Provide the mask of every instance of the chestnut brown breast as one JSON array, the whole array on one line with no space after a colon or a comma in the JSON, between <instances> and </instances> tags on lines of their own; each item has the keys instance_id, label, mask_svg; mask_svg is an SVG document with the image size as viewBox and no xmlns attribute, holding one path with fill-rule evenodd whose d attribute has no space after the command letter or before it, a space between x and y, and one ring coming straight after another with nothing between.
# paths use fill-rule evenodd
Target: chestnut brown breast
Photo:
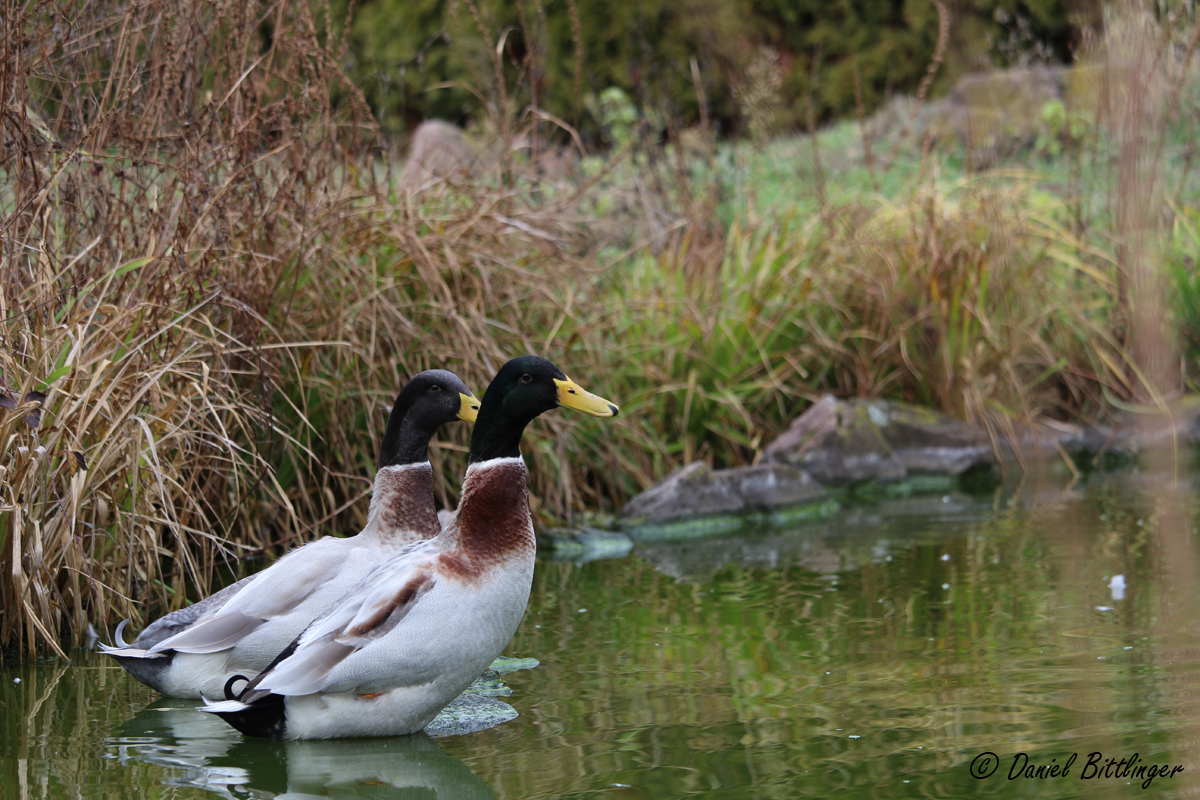
<instances>
[{"instance_id":1,"label":"chestnut brown breast","mask_svg":"<svg viewBox=\"0 0 1200 800\"><path fill-rule=\"evenodd\" d=\"M376 475L375 492L378 509L380 531L385 541L391 539L397 544L407 544L414 541L432 538L440 533L441 529L434 503L432 466L427 463L406 466L400 469L384 468ZM409 536L395 536L403 532L410 532Z\"/></svg>"},{"instance_id":2,"label":"chestnut brown breast","mask_svg":"<svg viewBox=\"0 0 1200 800\"><path fill-rule=\"evenodd\" d=\"M535 548L535 543L526 484L526 472L523 462L516 459L504 459L472 466L464 483L462 500L459 505L455 547L439 557L440 566L448 572L469 579L512 558L527 555Z\"/></svg>"}]
</instances>

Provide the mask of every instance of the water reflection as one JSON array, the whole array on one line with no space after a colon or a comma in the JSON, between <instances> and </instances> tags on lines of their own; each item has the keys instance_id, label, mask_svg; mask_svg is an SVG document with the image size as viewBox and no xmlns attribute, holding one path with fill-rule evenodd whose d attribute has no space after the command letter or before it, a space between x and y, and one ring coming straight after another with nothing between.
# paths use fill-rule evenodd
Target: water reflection
<instances>
[{"instance_id":1,"label":"water reflection","mask_svg":"<svg viewBox=\"0 0 1200 800\"><path fill-rule=\"evenodd\" d=\"M0 797L28 799L250 796L499 796L536 800L569 797L745 799L826 796L837 789L861 798L951 796L980 792L1007 797L1089 798L1130 795L1130 780L1059 781L975 780L967 769L980 752L995 752L1006 770L1019 752L1039 764L1094 752L1186 767L1185 771L1150 787L1158 798L1200 795L1200 502L1193 482L1134 473L1019 484L982 497L952 494L884 500L847 509L820 524L689 543L640 545L630 557L586 563L539 562L528 613L508 653L542 660L540 668L504 676L521 716L496 728L429 742L388 740L298 744L247 741L212 718L160 701L113 666L87 653L70 665L28 664L0 669Z\"/></svg>"},{"instance_id":2,"label":"water reflection","mask_svg":"<svg viewBox=\"0 0 1200 800\"><path fill-rule=\"evenodd\" d=\"M700 582L709 580L728 564L749 568L775 570L790 566L800 566L825 575L856 569L864 563L887 558L895 545L936 538L939 529L951 535L959 533L963 522L984 520L993 513L995 501L991 496L971 496L955 493L890 499L882 503L849 507L832 519L808 524L798 528L664 543L637 544L634 553L661 572L682 581Z\"/></svg>"},{"instance_id":3,"label":"water reflection","mask_svg":"<svg viewBox=\"0 0 1200 800\"><path fill-rule=\"evenodd\" d=\"M299 742L278 742L246 739L217 718L196 711L192 701L161 700L141 711L121 728L120 735L107 740L108 747L124 766L135 760L168 768L165 785L197 788L222 797L290 798L462 798L466 800L495 799L494 793L461 761L446 754L433 738L424 733L395 738Z\"/></svg>"},{"instance_id":4,"label":"water reflection","mask_svg":"<svg viewBox=\"0 0 1200 800\"><path fill-rule=\"evenodd\" d=\"M142 710L120 728L120 735L106 739L109 750L123 766L128 766L133 760L170 768L164 781L167 785L196 787L227 795L229 787L250 785L250 775L244 768L213 766L213 760L226 755L243 737L218 718L198 712L194 700L163 699Z\"/></svg>"},{"instance_id":5,"label":"water reflection","mask_svg":"<svg viewBox=\"0 0 1200 800\"><path fill-rule=\"evenodd\" d=\"M999 779L982 784L967 772L972 758L986 749L1009 760L1021 751L1049 761L1061 753L1139 754L1145 761L1191 765L1157 791L1189 793L1200 770L1189 743L1200 738L1195 698L1200 696L1200 610L1175 581L1157 543L1172 516L1195 523L1196 503L1185 482L1172 502L1133 474L1130 480L1030 481L981 497L946 495L908 498L849 509L825 522L755 535L636 547L636 559L587 566L539 565L537 625L523 625L516 647L546 656L540 683L523 715L550 744L535 778L518 779L521 769L499 777L508 794L550 797L565 787L607 795L619 783L627 796L793 797L844 789L866 796L955 795L978 791L1016 796L1072 797L1127 790L1127 780L1102 786L1072 781L1035 786ZM556 642L604 642L603 646L551 656ZM1168 634L1158 622L1167 597L1179 621ZM1124 576L1124 598L1113 597L1115 575ZM609 739L583 733L590 726L614 734ZM1177 543L1184 561L1196 565L1196 555ZM577 726L561 724L576 715L588 720Z\"/></svg>"}]
</instances>

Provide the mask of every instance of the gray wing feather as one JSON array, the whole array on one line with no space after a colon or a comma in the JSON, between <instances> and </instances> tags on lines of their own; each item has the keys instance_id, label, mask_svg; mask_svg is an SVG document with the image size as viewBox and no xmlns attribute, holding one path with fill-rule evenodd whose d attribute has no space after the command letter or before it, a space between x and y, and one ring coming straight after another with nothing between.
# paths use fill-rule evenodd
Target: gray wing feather
<instances>
[{"instance_id":1,"label":"gray wing feather","mask_svg":"<svg viewBox=\"0 0 1200 800\"><path fill-rule=\"evenodd\" d=\"M325 681L330 671L346 658L356 652L358 648L336 642L330 637L308 647L303 651L282 662L273 670L269 680L260 683L259 687L281 695L304 695L320 692L325 686Z\"/></svg>"},{"instance_id":2,"label":"gray wing feather","mask_svg":"<svg viewBox=\"0 0 1200 800\"><path fill-rule=\"evenodd\" d=\"M254 576L250 576L240 580L235 583L220 590L190 606L183 608L159 618L145 628L137 637L131 646L136 648L149 649L160 642L189 628L203 616L222 607L230 598L252 580Z\"/></svg>"},{"instance_id":3,"label":"gray wing feather","mask_svg":"<svg viewBox=\"0 0 1200 800\"><path fill-rule=\"evenodd\" d=\"M188 629L170 638L169 648L180 652L195 653L209 653L218 652L227 648L264 623L263 619L246 615L239 612L227 612L208 619L203 624ZM153 647L149 652L157 652Z\"/></svg>"},{"instance_id":4,"label":"gray wing feather","mask_svg":"<svg viewBox=\"0 0 1200 800\"><path fill-rule=\"evenodd\" d=\"M376 571L365 595L349 595L317 621L303 634L297 651L255 680L256 688L282 695L307 695L325 690L329 673L341 662L383 636L397 625L436 582L427 562L391 570L381 569Z\"/></svg>"}]
</instances>

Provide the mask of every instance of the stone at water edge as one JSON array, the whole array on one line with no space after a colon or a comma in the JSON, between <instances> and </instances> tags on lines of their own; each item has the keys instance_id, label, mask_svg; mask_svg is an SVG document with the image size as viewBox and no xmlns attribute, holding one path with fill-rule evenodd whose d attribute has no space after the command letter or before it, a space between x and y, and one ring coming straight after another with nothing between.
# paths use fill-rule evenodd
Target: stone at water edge
<instances>
[{"instance_id":1,"label":"stone at water edge","mask_svg":"<svg viewBox=\"0 0 1200 800\"><path fill-rule=\"evenodd\" d=\"M623 520L635 522L660 521L702 515L724 514L729 515L746 513L780 506L816 502L826 499L825 490L804 471L784 464L764 464L748 467L713 470L702 462L695 462L674 473L630 501L621 512Z\"/></svg>"},{"instance_id":2,"label":"stone at water edge","mask_svg":"<svg viewBox=\"0 0 1200 800\"><path fill-rule=\"evenodd\" d=\"M931 410L888 401L840 400L828 394L795 419L787 430L764 449L764 462L788 464L808 472L820 483L833 486L849 486L865 482L890 482L903 480L911 475L962 475L970 470L991 467L995 462L991 440L983 430Z\"/></svg>"},{"instance_id":3,"label":"stone at water edge","mask_svg":"<svg viewBox=\"0 0 1200 800\"><path fill-rule=\"evenodd\" d=\"M509 704L496 698L511 695L512 690L502 682L501 676L515 671L536 668L540 662L531 658L520 659L500 656L496 659L485 673L457 698L445 707L425 729L430 736L439 737L460 735L494 727L517 717L519 713Z\"/></svg>"}]
</instances>

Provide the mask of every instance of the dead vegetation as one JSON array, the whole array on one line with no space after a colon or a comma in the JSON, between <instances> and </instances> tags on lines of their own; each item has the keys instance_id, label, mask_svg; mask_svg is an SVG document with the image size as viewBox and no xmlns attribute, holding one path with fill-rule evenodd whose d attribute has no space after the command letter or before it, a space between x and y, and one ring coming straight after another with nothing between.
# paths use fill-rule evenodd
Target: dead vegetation
<instances>
[{"instance_id":1,"label":"dead vegetation","mask_svg":"<svg viewBox=\"0 0 1200 800\"><path fill-rule=\"evenodd\" d=\"M0 647L52 648L129 615L141 620L211 590L215 567L302 542L333 521L346 529L362 523L383 408L410 374L435 365L454 369L479 389L513 352L565 352L554 336L589 291L576 219L562 204L533 208L500 186L494 169L469 192L460 175L432 176L417 200L400 186L366 107L338 67L345 48L321 3L137 3L120 6L44 2L4 7L0 64L0 227L2 268L0 371ZM599 499L586 477L596 462L569 463L570 436L556 437L538 487L542 507L558 513ZM468 433L456 430L433 453L448 478L442 500L452 507ZM573 423L547 422L560 435ZM572 342L567 352L597 346Z\"/></svg>"}]
</instances>

